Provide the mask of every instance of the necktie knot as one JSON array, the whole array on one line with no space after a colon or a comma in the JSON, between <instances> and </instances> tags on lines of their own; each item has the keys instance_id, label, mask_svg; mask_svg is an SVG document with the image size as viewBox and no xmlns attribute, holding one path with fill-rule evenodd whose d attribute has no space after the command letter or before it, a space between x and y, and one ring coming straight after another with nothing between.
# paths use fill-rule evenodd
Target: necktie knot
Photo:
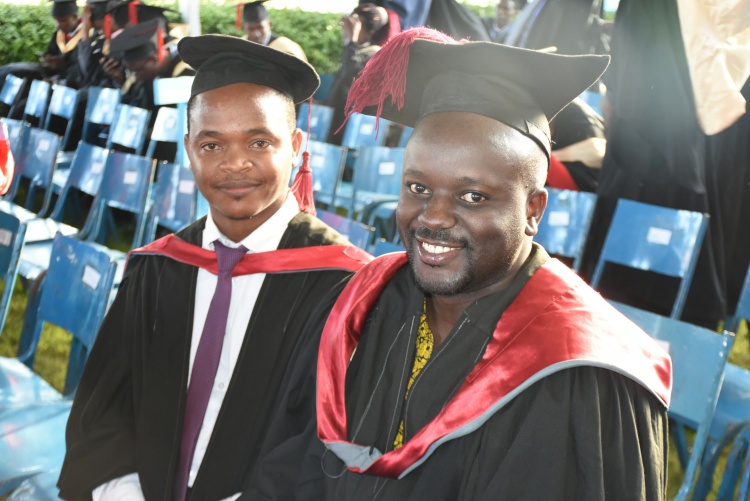
<instances>
[{"instance_id":1,"label":"necktie knot","mask_svg":"<svg viewBox=\"0 0 750 501\"><path fill-rule=\"evenodd\" d=\"M231 273L234 268L237 264L248 251L247 247L241 246L234 248L226 246L218 240L214 241L214 246L217 258L219 273Z\"/></svg>"}]
</instances>

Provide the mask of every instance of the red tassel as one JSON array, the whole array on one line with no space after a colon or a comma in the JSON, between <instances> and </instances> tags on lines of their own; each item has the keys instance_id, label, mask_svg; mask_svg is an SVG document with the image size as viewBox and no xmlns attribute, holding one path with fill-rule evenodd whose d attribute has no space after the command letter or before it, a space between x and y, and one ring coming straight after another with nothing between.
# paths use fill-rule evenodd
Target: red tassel
<instances>
[{"instance_id":1,"label":"red tassel","mask_svg":"<svg viewBox=\"0 0 750 501\"><path fill-rule=\"evenodd\" d=\"M158 25L156 34L157 40L157 57L160 64L164 61L164 37L162 28Z\"/></svg>"},{"instance_id":2,"label":"red tassel","mask_svg":"<svg viewBox=\"0 0 750 501\"><path fill-rule=\"evenodd\" d=\"M110 39L111 41L112 23L112 18L111 14L106 14L104 18L104 32L105 40L109 41Z\"/></svg>"},{"instance_id":3,"label":"red tassel","mask_svg":"<svg viewBox=\"0 0 750 501\"><path fill-rule=\"evenodd\" d=\"M310 153L306 151L302 153L303 161L291 187L292 192L297 200L301 210L314 216L316 212L313 193L313 189L312 172L310 166Z\"/></svg>"},{"instance_id":4,"label":"red tassel","mask_svg":"<svg viewBox=\"0 0 750 501\"><path fill-rule=\"evenodd\" d=\"M449 44L459 43L450 36L435 30L422 27L407 30L390 39L370 60L355 80L350 90L345 107L346 113L344 124L353 113L361 113L366 107L377 105L376 117L380 118L386 97L390 96L392 104L396 105L399 110L403 109L410 47L416 39L424 39Z\"/></svg>"},{"instance_id":5,"label":"red tassel","mask_svg":"<svg viewBox=\"0 0 750 501\"><path fill-rule=\"evenodd\" d=\"M237 30L241 30L242 26L242 14L243 4L241 3L237 3L236 6L236 18L235 27Z\"/></svg>"},{"instance_id":6,"label":"red tassel","mask_svg":"<svg viewBox=\"0 0 750 501\"><path fill-rule=\"evenodd\" d=\"M140 3L140 0L134 0L129 3L128 7L129 15L129 22L134 25L138 24L137 7Z\"/></svg>"}]
</instances>

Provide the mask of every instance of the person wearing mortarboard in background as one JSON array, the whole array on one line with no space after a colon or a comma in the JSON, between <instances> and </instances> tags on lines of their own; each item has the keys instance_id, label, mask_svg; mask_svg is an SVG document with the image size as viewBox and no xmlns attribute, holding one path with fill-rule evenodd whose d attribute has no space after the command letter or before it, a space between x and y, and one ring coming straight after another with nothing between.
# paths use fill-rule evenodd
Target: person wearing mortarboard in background
<instances>
[{"instance_id":1,"label":"person wearing mortarboard in background","mask_svg":"<svg viewBox=\"0 0 750 501\"><path fill-rule=\"evenodd\" d=\"M112 57L121 59L126 70L126 77L121 87L123 103L155 111L153 91L153 81L157 78L170 78L194 75L194 70L181 59L176 41L169 39L162 21L157 18L126 27L117 37L111 39L110 52Z\"/></svg>"},{"instance_id":2,"label":"person wearing mortarboard in background","mask_svg":"<svg viewBox=\"0 0 750 501\"><path fill-rule=\"evenodd\" d=\"M75 0L54 0L52 5L51 14L55 21L57 28L48 45L46 52L39 58L46 77L52 77L57 80L64 81L67 77L67 71L76 61L75 50L82 37L81 23L78 13L78 7Z\"/></svg>"},{"instance_id":3,"label":"person wearing mortarboard in background","mask_svg":"<svg viewBox=\"0 0 750 501\"><path fill-rule=\"evenodd\" d=\"M348 111L372 113L415 129L406 147L402 188L396 213L399 232L408 252L377 257L324 301L304 336L320 339L319 350L311 349L299 360L283 391L284 399L269 434L281 445L264 452L248 499L338 500L386 499L661 500L666 496L667 410L671 394L671 360L666 352L566 267L532 241L546 205L545 179L551 152L549 120L600 76L607 64L608 56L563 56L484 42L458 42L434 30L414 29L392 38L370 61L351 88Z\"/></svg>"},{"instance_id":4,"label":"person wearing mortarboard in background","mask_svg":"<svg viewBox=\"0 0 750 501\"><path fill-rule=\"evenodd\" d=\"M257 0L245 4L237 3L237 14L236 27L240 29L240 20L242 30L245 33L244 38L248 40L259 44L268 46L277 50L291 54L307 62L306 56L303 50L298 44L287 37L278 35L272 32L272 24L267 9L263 4L269 0ZM243 11L240 19L240 9Z\"/></svg>"},{"instance_id":5,"label":"person wearing mortarboard in background","mask_svg":"<svg viewBox=\"0 0 750 501\"><path fill-rule=\"evenodd\" d=\"M276 404L277 388L304 339L299 335L319 300L336 284L371 258L309 213L314 211L308 154L290 191L290 174L302 144L302 132L296 128L294 104L309 99L320 83L313 67L293 56L231 36L208 35L183 38L178 47L185 61L197 70L188 105L188 131L184 140L197 187L210 204L209 214L182 230L131 254L118 294L103 323L77 389L68 425L66 455L58 486L63 499L106 499L121 499L117 493L134 495L126 499L203 500L234 499L247 485Z\"/></svg>"},{"instance_id":6,"label":"person wearing mortarboard in background","mask_svg":"<svg viewBox=\"0 0 750 501\"><path fill-rule=\"evenodd\" d=\"M111 36L111 24L107 27L107 11L114 6L117 0L87 0L84 10L84 26L83 37L79 45L77 62L78 68L78 88L82 89L90 86L109 87L115 87L115 82L105 73L101 62L109 53L109 40Z\"/></svg>"},{"instance_id":7,"label":"person wearing mortarboard in background","mask_svg":"<svg viewBox=\"0 0 750 501\"><path fill-rule=\"evenodd\" d=\"M332 122L334 129L327 140L333 144L340 144L343 137L343 130L335 132L343 122L345 115L345 104L350 87L356 76L364 67L367 62L381 47L385 41L383 35L387 35L389 31L389 14L385 8L369 3L358 4L351 14L342 17L340 24L342 31L342 43L344 47L342 54L342 64L333 81L326 104L335 108Z\"/></svg>"}]
</instances>

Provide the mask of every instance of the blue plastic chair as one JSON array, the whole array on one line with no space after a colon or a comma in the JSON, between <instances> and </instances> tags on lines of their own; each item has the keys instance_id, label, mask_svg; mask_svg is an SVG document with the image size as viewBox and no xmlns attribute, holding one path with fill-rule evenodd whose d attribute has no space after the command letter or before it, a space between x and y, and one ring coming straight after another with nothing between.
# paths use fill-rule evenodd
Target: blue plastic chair
<instances>
[{"instance_id":1,"label":"blue plastic chair","mask_svg":"<svg viewBox=\"0 0 750 501\"><path fill-rule=\"evenodd\" d=\"M170 105L175 105L178 111L177 124L179 128L176 133L177 138L177 151L174 163L181 165L189 165L182 138L187 130L187 104L189 100L194 76L182 76L174 78L158 78L154 80L154 101L157 106Z\"/></svg>"},{"instance_id":2,"label":"blue plastic chair","mask_svg":"<svg viewBox=\"0 0 750 501\"><path fill-rule=\"evenodd\" d=\"M601 278L605 263L610 262L633 268L654 272L680 279L680 286L671 313L671 318L679 318L683 309L707 226L707 215L695 212L665 208L621 198L618 203L591 281L592 287L596 288Z\"/></svg>"},{"instance_id":3,"label":"blue plastic chair","mask_svg":"<svg viewBox=\"0 0 750 501\"><path fill-rule=\"evenodd\" d=\"M354 245L366 250L368 247L372 238L372 229L363 224L340 215L324 210L317 210L317 217L329 226L337 231Z\"/></svg>"},{"instance_id":4,"label":"blue plastic chair","mask_svg":"<svg viewBox=\"0 0 750 501\"><path fill-rule=\"evenodd\" d=\"M405 126L403 129L398 142L397 147L403 147L405 148L414 130L412 127Z\"/></svg>"},{"instance_id":5,"label":"blue plastic chair","mask_svg":"<svg viewBox=\"0 0 750 501\"><path fill-rule=\"evenodd\" d=\"M55 486L65 456L65 430L72 402L67 400L29 405L19 409L0 409L0 497L12 493L8 499L46 501L58 500L59 491Z\"/></svg>"},{"instance_id":6,"label":"blue plastic chair","mask_svg":"<svg viewBox=\"0 0 750 501\"><path fill-rule=\"evenodd\" d=\"M378 240L375 244L373 252L373 255L377 257L388 253L405 251L405 247L401 244L396 243L383 240Z\"/></svg>"},{"instance_id":7,"label":"blue plastic chair","mask_svg":"<svg viewBox=\"0 0 750 501\"><path fill-rule=\"evenodd\" d=\"M177 108L161 107L159 109L152 129L145 156L153 159L158 143L174 143L176 152L183 142L184 128L180 122L180 114ZM166 160L170 162L175 162L177 155L173 158Z\"/></svg>"},{"instance_id":8,"label":"blue plastic chair","mask_svg":"<svg viewBox=\"0 0 750 501\"><path fill-rule=\"evenodd\" d=\"M157 230L160 226L172 232L176 232L195 220L196 202L197 189L192 171L188 168L174 164L160 164L157 179L154 183L152 189L152 201L147 213L143 237L140 245L144 245L154 240L157 234Z\"/></svg>"},{"instance_id":9,"label":"blue plastic chair","mask_svg":"<svg viewBox=\"0 0 750 501\"><path fill-rule=\"evenodd\" d=\"M21 120L17 120L3 117L2 122L6 124L8 131L11 150L15 156L18 156L21 139L30 128L29 126L24 124Z\"/></svg>"},{"instance_id":10,"label":"blue plastic chair","mask_svg":"<svg viewBox=\"0 0 750 501\"><path fill-rule=\"evenodd\" d=\"M348 216L352 217L361 211L365 206L374 202L397 199L401 190L404 153L404 148L390 148L382 146L371 146L361 148L354 167L353 178L351 184L342 183L338 192L335 205L346 208Z\"/></svg>"},{"instance_id":11,"label":"blue plastic chair","mask_svg":"<svg viewBox=\"0 0 750 501\"><path fill-rule=\"evenodd\" d=\"M320 84L318 88L314 93L313 98L315 101L322 102L326 101L330 92L335 76L330 74L320 74Z\"/></svg>"},{"instance_id":12,"label":"blue plastic chair","mask_svg":"<svg viewBox=\"0 0 750 501\"><path fill-rule=\"evenodd\" d=\"M668 348L673 364L673 383L672 400L668 413L671 418L696 430L696 434L688 460L684 470L684 477L675 499L680 501L689 499L703 456L723 379L727 358L734 340L734 335L726 331L722 334L691 324L619 303L612 303L617 309L651 336L668 344Z\"/></svg>"},{"instance_id":13,"label":"blue plastic chair","mask_svg":"<svg viewBox=\"0 0 750 501\"><path fill-rule=\"evenodd\" d=\"M310 154L310 166L312 171L314 196L316 203L326 208L331 207L342 179L347 152L346 148L319 141L310 140L307 147ZM291 181L293 181L302 162L302 154L292 172Z\"/></svg>"},{"instance_id":14,"label":"blue plastic chair","mask_svg":"<svg viewBox=\"0 0 750 501\"><path fill-rule=\"evenodd\" d=\"M312 110L309 123L310 127L309 132L309 139L319 141L326 142L331 128L334 111L332 107L316 103L312 106ZM297 117L297 127L306 132L308 131L308 113L310 109L308 102L303 102L300 106Z\"/></svg>"},{"instance_id":15,"label":"blue plastic chair","mask_svg":"<svg viewBox=\"0 0 750 501\"><path fill-rule=\"evenodd\" d=\"M68 140L71 130L79 99L79 93L77 90L60 85L55 85L52 90L52 94L46 115L43 128L49 131L52 124L53 117L59 117L67 122L65 128L63 135L62 144L67 145Z\"/></svg>"},{"instance_id":16,"label":"blue plastic chair","mask_svg":"<svg viewBox=\"0 0 750 501\"><path fill-rule=\"evenodd\" d=\"M25 79L9 74L7 74L2 89L0 89L0 102L6 105L9 111L2 116L12 117L17 116L18 108L21 101L19 97L22 93L25 83Z\"/></svg>"},{"instance_id":17,"label":"blue plastic chair","mask_svg":"<svg viewBox=\"0 0 750 501\"><path fill-rule=\"evenodd\" d=\"M107 144L107 137L109 133L109 129L115 119L117 108L120 103L121 97L120 89L96 87L90 87L88 91L88 98L85 115L82 133L82 140L90 144L105 147Z\"/></svg>"},{"instance_id":18,"label":"blue plastic chair","mask_svg":"<svg viewBox=\"0 0 750 501\"><path fill-rule=\"evenodd\" d=\"M36 127L41 127L44 122L45 115L48 105L50 90L50 83L40 80L34 80L31 84L23 114L23 120Z\"/></svg>"},{"instance_id":19,"label":"blue plastic chair","mask_svg":"<svg viewBox=\"0 0 750 501\"><path fill-rule=\"evenodd\" d=\"M748 268L738 302L734 312L726 318L725 323L726 328L734 332L737 332L741 320L746 320L750 319L750 268Z\"/></svg>"},{"instance_id":20,"label":"blue plastic chair","mask_svg":"<svg viewBox=\"0 0 750 501\"><path fill-rule=\"evenodd\" d=\"M551 254L573 259L573 269L577 272L579 271L584 248L590 227L597 198L596 194L548 188L549 197L546 210L538 228L538 232L533 239L540 244Z\"/></svg>"},{"instance_id":21,"label":"blue plastic chair","mask_svg":"<svg viewBox=\"0 0 750 501\"><path fill-rule=\"evenodd\" d=\"M56 158L60 145L60 137L52 132L30 126L22 135L21 142L18 148L18 155L15 155L15 164L16 168L11 186L0 204L0 210L16 214L21 220L27 220L31 218L46 215L50 209L52 198L52 180ZM16 199L21 179L29 182L25 200L21 201ZM39 190L44 190L44 196L41 208L36 213L32 212L36 195ZM23 210L19 211L14 210L19 204Z\"/></svg>"},{"instance_id":22,"label":"blue plastic chair","mask_svg":"<svg viewBox=\"0 0 750 501\"><path fill-rule=\"evenodd\" d=\"M18 218L4 212L0 211L0 274L3 280L3 291L0 297L0 333L4 327L10 305L10 302L16 281L21 251L23 247L26 231L26 224L18 220Z\"/></svg>"},{"instance_id":23,"label":"blue plastic chair","mask_svg":"<svg viewBox=\"0 0 750 501\"><path fill-rule=\"evenodd\" d=\"M587 90L580 95L580 98L584 101L601 116L602 114L602 102L603 98L601 94L599 93Z\"/></svg>"},{"instance_id":24,"label":"blue plastic chair","mask_svg":"<svg viewBox=\"0 0 750 501\"><path fill-rule=\"evenodd\" d=\"M117 109L114 122L113 121L107 142L107 149L130 150L139 156L142 153L147 135L150 117L150 111L145 109L128 105L120 104Z\"/></svg>"},{"instance_id":25,"label":"blue plastic chair","mask_svg":"<svg viewBox=\"0 0 750 501\"><path fill-rule=\"evenodd\" d=\"M389 121L381 118L377 119L373 116L356 113L351 115L346 123L341 144L349 149L346 166L354 168L360 150L365 147L374 146L383 146L388 135Z\"/></svg>"}]
</instances>

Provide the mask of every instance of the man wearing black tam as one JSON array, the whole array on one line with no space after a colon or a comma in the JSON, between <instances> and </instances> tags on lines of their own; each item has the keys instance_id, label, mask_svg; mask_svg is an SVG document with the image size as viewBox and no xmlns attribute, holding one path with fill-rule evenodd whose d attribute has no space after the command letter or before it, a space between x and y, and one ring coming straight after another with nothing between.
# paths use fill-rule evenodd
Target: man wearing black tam
<instances>
[{"instance_id":1,"label":"man wearing black tam","mask_svg":"<svg viewBox=\"0 0 750 501\"><path fill-rule=\"evenodd\" d=\"M408 251L384 255L366 265L322 303L303 336L320 339L319 350L309 349L298 361L284 389L284 399L269 435L281 444L264 452L249 495L250 499L341 500L664 500L666 488L667 409L671 393L671 364L668 354L651 338L615 310L577 276L532 241L546 205L545 179L550 157L549 120L600 76L607 64L607 57L554 55L484 42L459 42L432 30L414 29L394 37L369 62L349 92L348 112L369 112L415 128L406 148L402 188L396 213L398 229Z\"/></svg>"},{"instance_id":2,"label":"man wearing black tam","mask_svg":"<svg viewBox=\"0 0 750 501\"><path fill-rule=\"evenodd\" d=\"M239 28L240 21L239 16L239 7L242 6L242 29L245 34L244 38L250 41L270 47L275 49L296 56L304 61L308 61L303 50L298 44L287 37L280 36L272 32L272 24L267 10L264 5L268 0L257 0L243 4L238 4L237 21L237 28Z\"/></svg>"},{"instance_id":3,"label":"man wearing black tam","mask_svg":"<svg viewBox=\"0 0 750 501\"><path fill-rule=\"evenodd\" d=\"M280 397L278 389L290 365L307 341L299 336L321 297L371 258L310 214L311 179L308 163L300 168L301 177L289 188L291 171L302 144L302 133L295 126L294 104L310 98L320 81L312 67L292 56L235 37L208 35L182 39L178 47L185 61L197 70L188 107L188 131L184 140L197 187L210 204L209 214L177 233L132 252L118 294L103 323L79 384L68 423L66 456L59 481L60 495L63 499L235 500L247 487Z\"/></svg>"}]
</instances>

